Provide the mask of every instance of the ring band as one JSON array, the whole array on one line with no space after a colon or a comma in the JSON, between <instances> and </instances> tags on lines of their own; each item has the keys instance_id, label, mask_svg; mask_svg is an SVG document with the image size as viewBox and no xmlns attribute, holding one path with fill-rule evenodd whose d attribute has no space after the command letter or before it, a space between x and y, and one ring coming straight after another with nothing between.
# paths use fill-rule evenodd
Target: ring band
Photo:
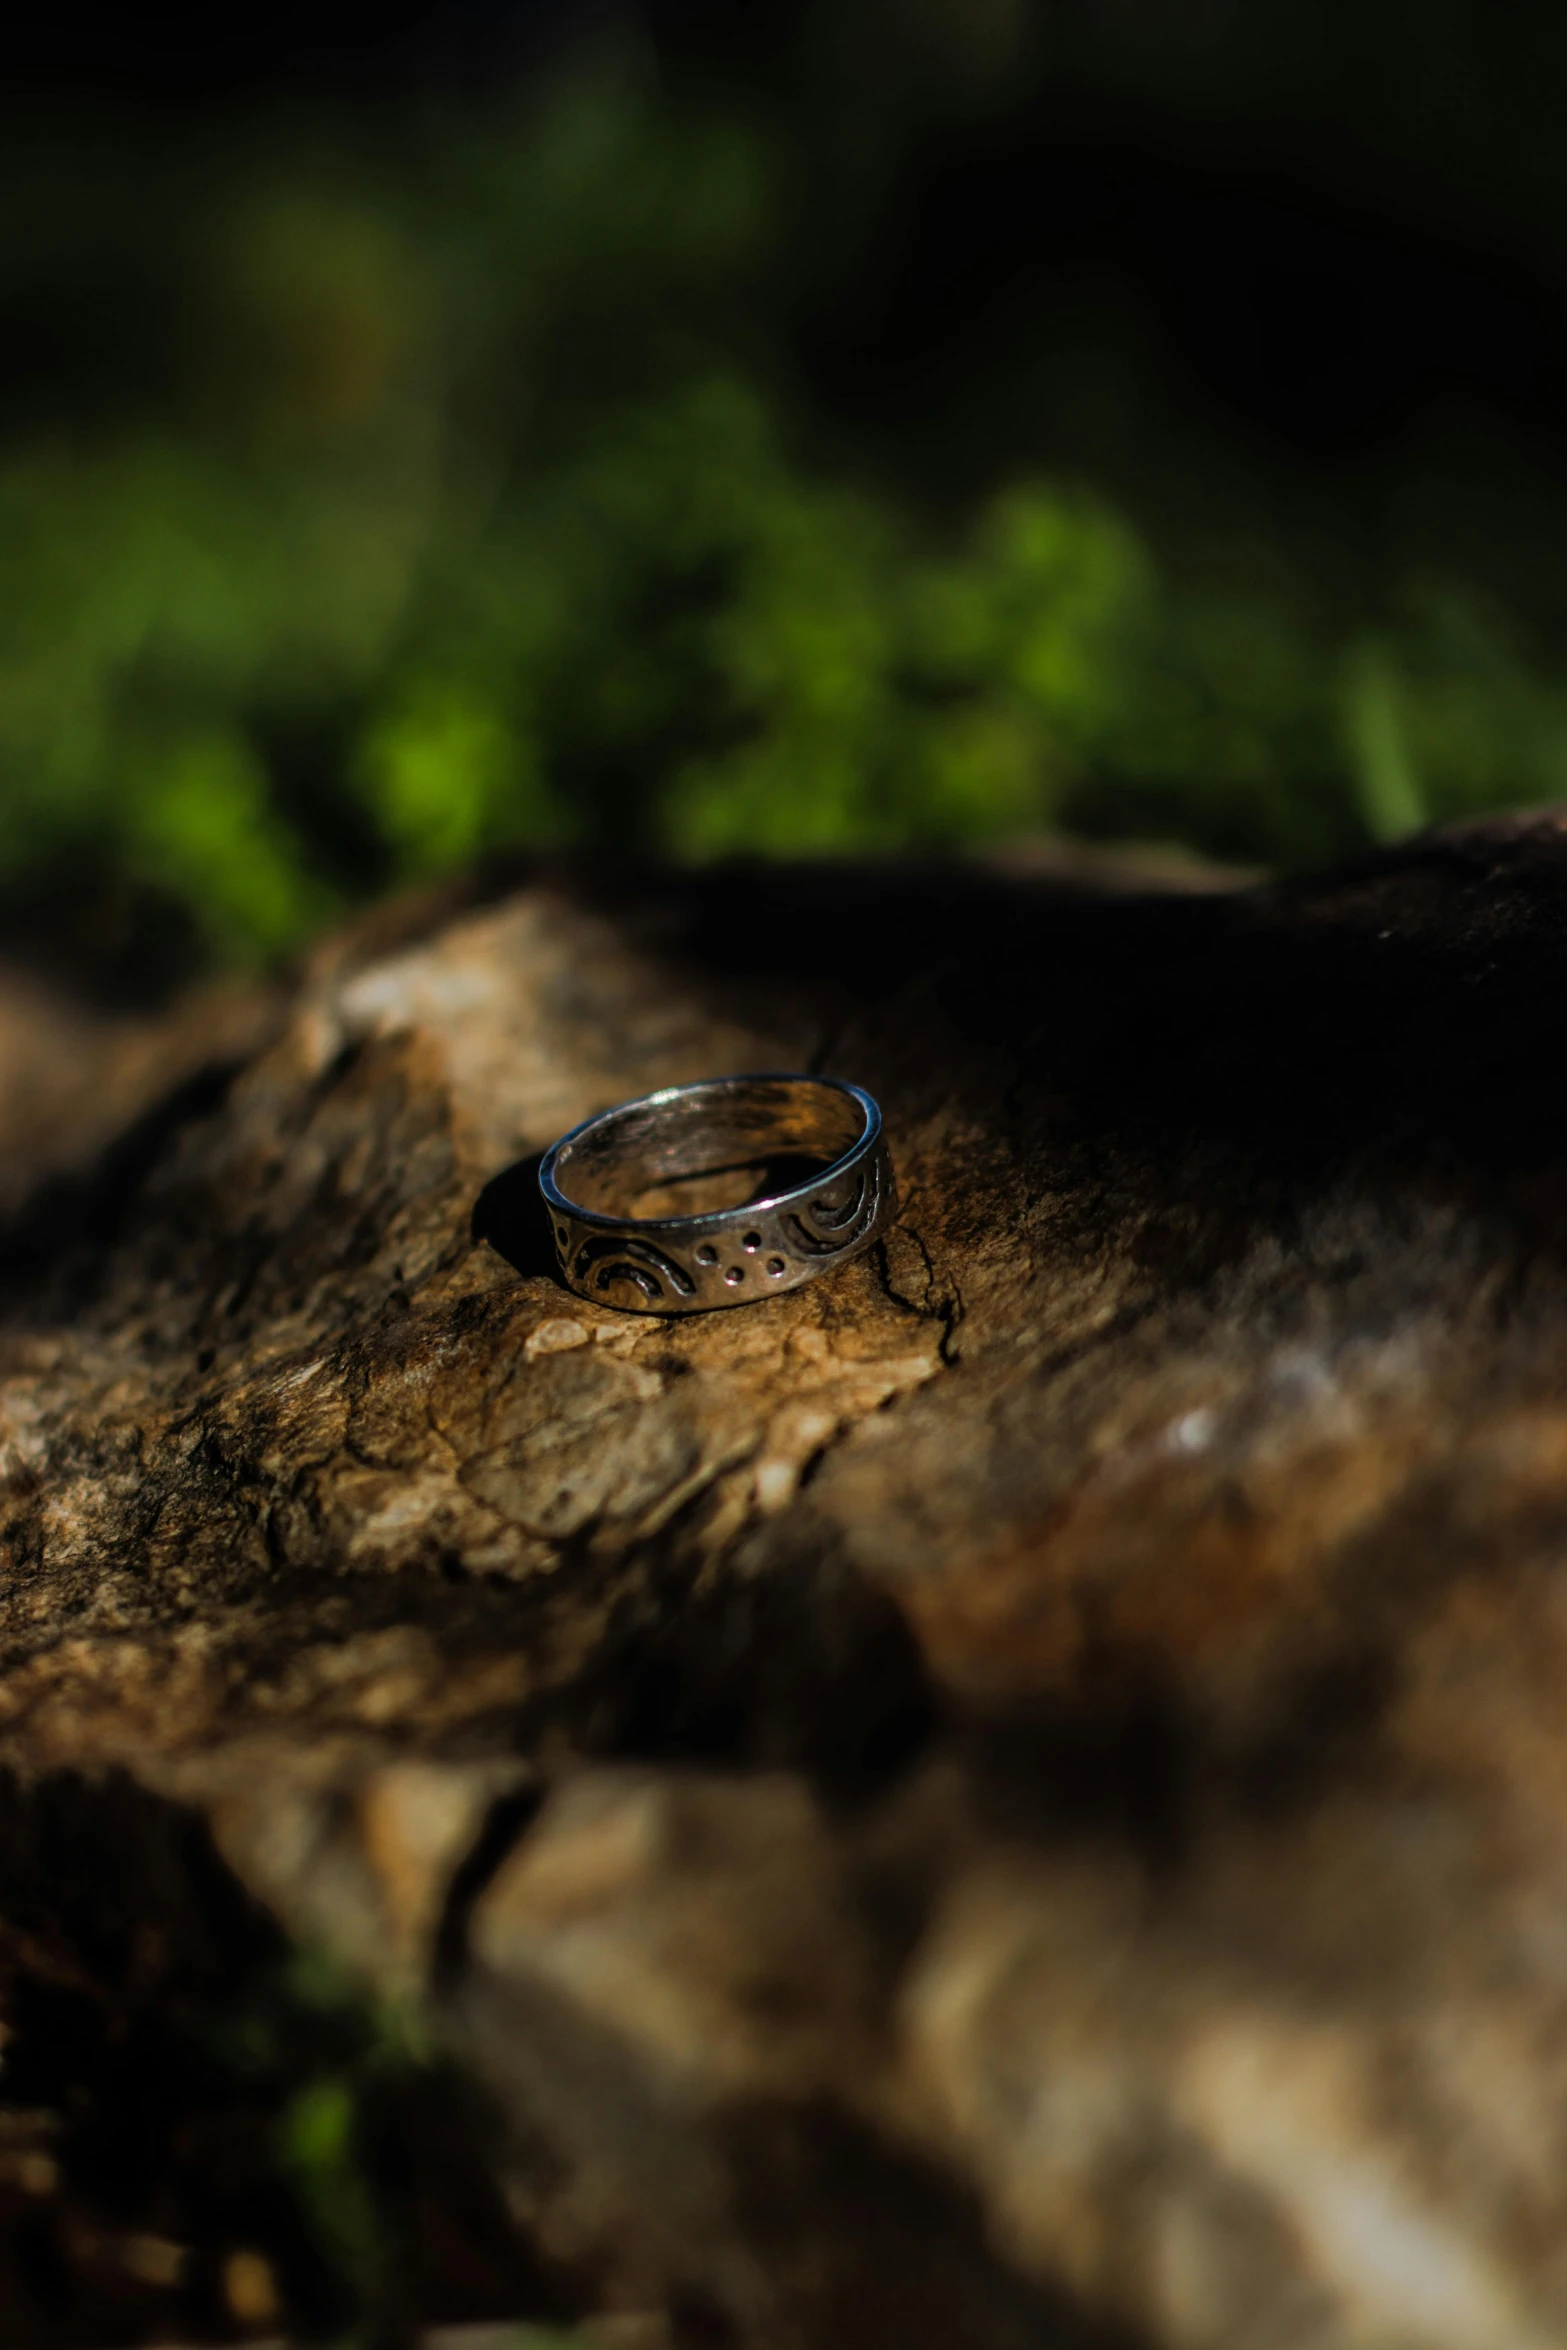
<instances>
[{"instance_id":1,"label":"ring band","mask_svg":"<svg viewBox=\"0 0 1567 2350\"><path fill-rule=\"evenodd\" d=\"M760 1074L713 1079L666 1089L591 1117L555 1143L541 1163L539 1177L563 1279L579 1297L640 1313L683 1314L743 1304L798 1287L868 1248L895 1214L895 1185L878 1105L863 1089L836 1080L800 1075ZM706 1194L738 1188L746 1194L736 1204L706 1205Z\"/></svg>"}]
</instances>

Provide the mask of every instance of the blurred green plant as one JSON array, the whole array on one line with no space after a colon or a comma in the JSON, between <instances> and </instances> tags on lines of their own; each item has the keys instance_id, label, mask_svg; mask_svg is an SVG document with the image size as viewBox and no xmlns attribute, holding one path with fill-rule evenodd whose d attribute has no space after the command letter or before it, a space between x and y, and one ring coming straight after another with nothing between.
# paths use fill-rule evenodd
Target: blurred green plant
<instances>
[{"instance_id":1,"label":"blurred green plant","mask_svg":"<svg viewBox=\"0 0 1567 2350\"><path fill-rule=\"evenodd\" d=\"M149 304L161 390L73 422L13 420L0 436L0 888L10 899L108 884L147 895L212 959L275 958L349 899L525 843L617 856L943 849L1052 827L1159 838L1278 865L1319 858L1438 819L1567 787L1567 684L1530 666L1500 618L1452 583L1424 582L1373 615L1328 618L1287 585L1214 587L1171 575L1129 519L1079 484L1001 479L972 514L935 518L823 453L786 395L753 299L777 245L777 158L732 120L677 118L621 70L571 80L513 122L448 126L397 158L346 149L129 162L58 234L133 252L168 297Z\"/></svg>"},{"instance_id":2,"label":"blurred green plant","mask_svg":"<svg viewBox=\"0 0 1567 2350\"><path fill-rule=\"evenodd\" d=\"M368 2344L401 2334L397 2319L399 2219L376 2168L377 2141L387 2102L417 2083L430 2055L406 2017L368 1998L360 1985L322 1953L305 1949L253 1984L212 2033L214 2052L226 2073L240 2083L261 2090L273 2107L273 2166L301 2226L309 2268L311 2329L320 2336Z\"/></svg>"},{"instance_id":3,"label":"blurred green plant","mask_svg":"<svg viewBox=\"0 0 1567 2350\"><path fill-rule=\"evenodd\" d=\"M245 1982L228 2013L209 2021L208 2040L221 2077L269 2112L270 2172L283 2200L271 2210L289 2333L349 2350L401 2350L421 2335L431 2313L420 2297L455 2293L471 2302L476 2280L492 2301L509 2288L539 2319L507 2326L517 2350L560 2350L588 2338L542 2319L559 2297L534 2274L530 2255L518 2274L504 2210L480 2154L490 2118L433 2043L413 2009L378 1999L325 1952L308 1946Z\"/></svg>"}]
</instances>

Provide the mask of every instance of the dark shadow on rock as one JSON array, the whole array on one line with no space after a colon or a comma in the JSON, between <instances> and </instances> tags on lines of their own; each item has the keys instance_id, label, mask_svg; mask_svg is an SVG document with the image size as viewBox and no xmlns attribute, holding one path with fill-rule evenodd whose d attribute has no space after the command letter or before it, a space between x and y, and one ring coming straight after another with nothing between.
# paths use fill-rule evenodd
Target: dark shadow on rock
<instances>
[{"instance_id":1,"label":"dark shadow on rock","mask_svg":"<svg viewBox=\"0 0 1567 2350\"><path fill-rule=\"evenodd\" d=\"M0 1315L16 1303L35 1300L48 1289L56 1311L66 1318L89 1304L106 1277L105 1255L124 1231L148 1175L168 1154L186 1128L220 1111L242 1063L226 1061L209 1064L187 1076L127 1127L88 1169L44 1183L0 1233Z\"/></svg>"},{"instance_id":2,"label":"dark shadow on rock","mask_svg":"<svg viewBox=\"0 0 1567 2350\"><path fill-rule=\"evenodd\" d=\"M667 1581L647 1609L625 1608L612 1620L590 1671L570 1693L578 1734L590 1749L607 1757L699 1762L710 1767L802 1770L830 1803L853 1806L870 1799L900 1777L925 1751L938 1726L938 1709L919 1647L900 1608L855 1571L806 1541L786 1572L726 1577L673 1603Z\"/></svg>"},{"instance_id":3,"label":"dark shadow on rock","mask_svg":"<svg viewBox=\"0 0 1567 2350\"><path fill-rule=\"evenodd\" d=\"M468 1954L469 1927L474 1908L509 1855L526 1834L541 1808L547 1789L542 1777L502 1793L489 1807L479 1833L455 1869L447 1889L435 1942L433 1977L438 1990L450 1990L459 1979Z\"/></svg>"},{"instance_id":4,"label":"dark shadow on rock","mask_svg":"<svg viewBox=\"0 0 1567 2350\"><path fill-rule=\"evenodd\" d=\"M537 1180L544 1153L540 1151L512 1163L489 1180L476 1198L470 1222L471 1239L489 1244L520 1276L558 1281L557 1259Z\"/></svg>"},{"instance_id":5,"label":"dark shadow on rock","mask_svg":"<svg viewBox=\"0 0 1567 2350\"><path fill-rule=\"evenodd\" d=\"M974 2196L933 2166L887 2145L861 2124L825 2102L798 2108L759 2101L734 2109L720 2124L739 2226L747 2245L760 2258L801 2341L919 2350L1148 2350L1145 2336L1082 2307L1069 2291L1049 2280L1027 2280L997 2254Z\"/></svg>"},{"instance_id":6,"label":"dark shadow on rock","mask_svg":"<svg viewBox=\"0 0 1567 2350\"><path fill-rule=\"evenodd\" d=\"M1567 1148L1567 1094L1548 1080L1567 1042L1567 828L1521 819L1460 828L1405 843L1316 880L1223 893L1114 893L959 864L747 866L676 877L657 888L683 908L682 957L721 984L762 978L833 983L862 1013L916 985L981 1055L1000 1048L1086 1120L1150 1141L1176 1133L1256 1150L1278 1168L1305 1171L1369 1146L1396 1157L1422 1150L1479 1171L1547 1159Z\"/></svg>"},{"instance_id":7,"label":"dark shadow on rock","mask_svg":"<svg viewBox=\"0 0 1567 2350\"><path fill-rule=\"evenodd\" d=\"M119 1771L91 1777L60 1771L30 1782L0 1773L0 2015L7 2030L0 2121L10 2165L0 2192L0 2342L68 2346L157 2339L224 2341L234 2332L224 2264L237 2246L265 2259L290 2339L338 2337L355 2324L390 2342L419 2320L573 2316L580 2305L540 2264L505 2212L485 2161L489 2108L447 2068L392 2060L374 2012L340 1986L314 1989L292 1969L283 1932L232 1876L198 1814L144 1791ZM325 2083L353 2098L364 2173L350 2188L291 2176L278 2158L279 2134L296 2099ZM364 2215L332 2204L344 2191L369 2202L381 2273L373 2285L345 2272L333 2230ZM124 2260L121 2249L149 2239L187 2247L165 2274Z\"/></svg>"}]
</instances>

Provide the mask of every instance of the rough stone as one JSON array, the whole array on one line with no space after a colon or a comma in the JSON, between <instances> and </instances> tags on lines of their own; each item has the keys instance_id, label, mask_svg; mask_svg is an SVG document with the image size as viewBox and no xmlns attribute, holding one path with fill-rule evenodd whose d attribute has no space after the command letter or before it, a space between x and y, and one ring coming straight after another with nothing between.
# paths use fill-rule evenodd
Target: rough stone
<instances>
[{"instance_id":1,"label":"rough stone","mask_svg":"<svg viewBox=\"0 0 1567 2350\"><path fill-rule=\"evenodd\" d=\"M42 1065L38 1000L14 990L0 1092L10 1143L0 1348L0 1759L25 1776L118 1769L202 1816L246 1887L432 2021L507 2112L506 2193L547 2257L590 2279L599 2308L691 2344L1169 2344L1172 2350L1536 2350L1567 2337L1567 1713L1567 1095L1567 826L1550 817L1436 836L1319 883L1222 891L1004 870L756 872L608 884L557 872L402 909L325 950L290 994L143 1035L109 1091L60 1087L31 1123L4 1071ZM883 1249L766 1306L666 1325L583 1304L555 1284L529 1187L535 1154L590 1109L678 1078L790 1065L854 1076L884 1102L903 1206Z\"/></svg>"}]
</instances>

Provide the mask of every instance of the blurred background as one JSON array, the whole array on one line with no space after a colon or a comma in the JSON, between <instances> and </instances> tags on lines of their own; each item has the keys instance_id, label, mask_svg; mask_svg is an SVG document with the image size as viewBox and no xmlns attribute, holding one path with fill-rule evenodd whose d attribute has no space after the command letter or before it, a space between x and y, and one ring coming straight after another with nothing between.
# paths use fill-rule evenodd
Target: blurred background
<instances>
[{"instance_id":1,"label":"blurred background","mask_svg":"<svg viewBox=\"0 0 1567 2350\"><path fill-rule=\"evenodd\" d=\"M12 30L0 123L0 907L11 943L125 999L211 967L274 961L354 902L506 849L543 845L602 859L961 850L1062 835L1165 843L1273 869L1315 864L1435 820L1567 796L1567 14L1538 0L1322 0L1291 10L1212 0L598 0L303 0L191 24L65 4Z\"/></svg>"}]
</instances>

